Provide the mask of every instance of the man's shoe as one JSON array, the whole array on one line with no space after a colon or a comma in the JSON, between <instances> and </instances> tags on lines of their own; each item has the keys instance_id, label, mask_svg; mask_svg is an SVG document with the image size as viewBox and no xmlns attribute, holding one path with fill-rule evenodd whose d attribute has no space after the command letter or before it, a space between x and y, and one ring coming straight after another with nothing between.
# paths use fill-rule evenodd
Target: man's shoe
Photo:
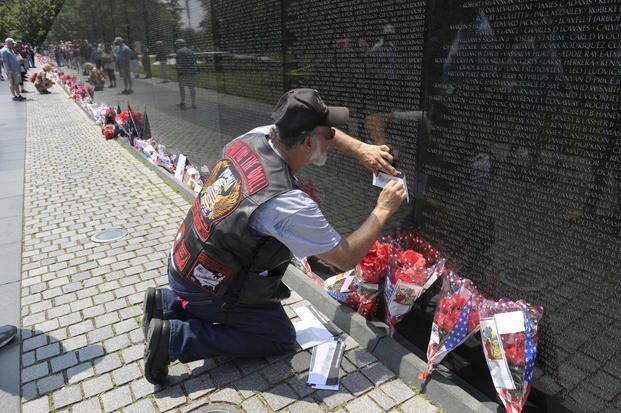
<instances>
[{"instance_id":1,"label":"man's shoe","mask_svg":"<svg viewBox=\"0 0 621 413\"><path fill-rule=\"evenodd\" d=\"M163 319L163 307L161 291L158 289L150 287L146 290L143 302L143 308L142 327L145 339L147 337L148 329L150 323L152 319Z\"/></svg>"},{"instance_id":2,"label":"man's shoe","mask_svg":"<svg viewBox=\"0 0 621 413\"><path fill-rule=\"evenodd\" d=\"M168 355L168 348L170 340L170 322L166 320L156 319L152 319L149 325L144 352L144 362L145 378L152 384L157 384L161 385L165 383L168 373L168 366L169 362Z\"/></svg>"},{"instance_id":3,"label":"man's shoe","mask_svg":"<svg viewBox=\"0 0 621 413\"><path fill-rule=\"evenodd\" d=\"M127 94L132 94L133 92L132 88L131 90L130 88L128 91L127 89Z\"/></svg>"},{"instance_id":4,"label":"man's shoe","mask_svg":"<svg viewBox=\"0 0 621 413\"><path fill-rule=\"evenodd\" d=\"M2 347L9 343L9 342L13 340L17 333L17 329L15 326L11 325L5 325L1 327L0 328L0 347Z\"/></svg>"},{"instance_id":5,"label":"man's shoe","mask_svg":"<svg viewBox=\"0 0 621 413\"><path fill-rule=\"evenodd\" d=\"M21 101L20 96L15 96L11 99L14 101Z\"/></svg>"},{"instance_id":6,"label":"man's shoe","mask_svg":"<svg viewBox=\"0 0 621 413\"><path fill-rule=\"evenodd\" d=\"M128 94L128 91L127 90L123 90L119 93L124 94Z\"/></svg>"}]
</instances>

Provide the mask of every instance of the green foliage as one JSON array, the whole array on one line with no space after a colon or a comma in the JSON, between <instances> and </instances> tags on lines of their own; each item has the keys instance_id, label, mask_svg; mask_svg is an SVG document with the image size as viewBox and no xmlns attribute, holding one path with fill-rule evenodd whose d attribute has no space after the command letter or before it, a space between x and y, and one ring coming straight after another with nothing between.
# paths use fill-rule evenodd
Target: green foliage
<instances>
[{"instance_id":1,"label":"green foliage","mask_svg":"<svg viewBox=\"0 0 621 413\"><path fill-rule=\"evenodd\" d=\"M46 37L46 36L65 0L5 0L0 3L0 38L10 37L35 45L40 45Z\"/></svg>"}]
</instances>

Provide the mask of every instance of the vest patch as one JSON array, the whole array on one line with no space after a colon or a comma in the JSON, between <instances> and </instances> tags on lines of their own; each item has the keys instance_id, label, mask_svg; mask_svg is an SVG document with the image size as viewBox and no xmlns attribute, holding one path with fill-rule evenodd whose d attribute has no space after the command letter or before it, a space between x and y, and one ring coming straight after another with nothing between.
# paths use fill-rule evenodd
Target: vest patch
<instances>
[{"instance_id":1,"label":"vest patch","mask_svg":"<svg viewBox=\"0 0 621 413\"><path fill-rule=\"evenodd\" d=\"M191 257L191 255L188 249L183 240L175 247L173 257L176 269L179 271L183 271Z\"/></svg>"},{"instance_id":2,"label":"vest patch","mask_svg":"<svg viewBox=\"0 0 621 413\"><path fill-rule=\"evenodd\" d=\"M206 289L213 293L217 293L228 276L232 273L232 269L225 266L209 257L203 252L201 252L198 257L195 265L191 272L191 280L202 288Z\"/></svg>"},{"instance_id":3,"label":"vest patch","mask_svg":"<svg viewBox=\"0 0 621 413\"><path fill-rule=\"evenodd\" d=\"M217 163L208 177L202 190L192 206L193 214L193 221L199 235L203 241L209 238L212 230L213 224L221 220L230 214L238 207L242 197L241 190L241 181L238 172L229 160L221 159Z\"/></svg>"},{"instance_id":4,"label":"vest patch","mask_svg":"<svg viewBox=\"0 0 621 413\"><path fill-rule=\"evenodd\" d=\"M225 154L231 158L240 168L244 176L248 194L249 196L253 195L268 186L269 182L263 163L257 153L245 142L241 140L238 140L225 150Z\"/></svg>"}]
</instances>

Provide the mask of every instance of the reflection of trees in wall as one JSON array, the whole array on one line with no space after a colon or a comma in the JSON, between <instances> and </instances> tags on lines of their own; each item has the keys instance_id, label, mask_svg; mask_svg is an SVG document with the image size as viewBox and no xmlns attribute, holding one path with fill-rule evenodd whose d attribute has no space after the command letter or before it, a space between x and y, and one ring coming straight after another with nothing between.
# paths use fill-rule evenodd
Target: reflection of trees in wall
<instances>
[{"instance_id":1,"label":"reflection of trees in wall","mask_svg":"<svg viewBox=\"0 0 621 413\"><path fill-rule=\"evenodd\" d=\"M2 0L0 3L0 34L13 37L16 39L35 45L41 44L44 40L50 27L63 4L63 0L32 0L27 2L16 0Z\"/></svg>"},{"instance_id":2,"label":"reflection of trees in wall","mask_svg":"<svg viewBox=\"0 0 621 413\"><path fill-rule=\"evenodd\" d=\"M180 11L179 0L142 0L138 2L128 3L124 0L109 0L104 2L92 0L66 0L47 37L48 41L83 39L88 39L94 42L104 42L109 43L117 36L122 36L130 45L135 41L146 42L150 44L156 40L161 40L171 45L179 30Z\"/></svg>"}]
</instances>

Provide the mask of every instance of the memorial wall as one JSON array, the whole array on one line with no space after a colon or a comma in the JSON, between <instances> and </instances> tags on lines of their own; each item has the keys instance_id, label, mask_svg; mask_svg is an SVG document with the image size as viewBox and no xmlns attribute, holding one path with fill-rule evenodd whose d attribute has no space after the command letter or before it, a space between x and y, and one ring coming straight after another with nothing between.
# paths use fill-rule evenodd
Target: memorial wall
<instances>
[{"instance_id":1,"label":"memorial wall","mask_svg":"<svg viewBox=\"0 0 621 413\"><path fill-rule=\"evenodd\" d=\"M386 231L414 225L425 237L443 246L454 271L471 279L488 297L519 299L544 306L533 392L526 411L621 411L621 374L618 343L621 339L621 139L621 3L617 0L536 1L532 0L244 1L146 1L128 4L123 15L115 14L116 0L107 5L93 2L93 13L83 11L85 1L67 0L44 46L53 58L68 40L83 39L106 46L118 35L145 58L131 95L120 95L121 86L94 93L97 101L148 112L152 135L174 152L182 152L204 170L216 159L223 144L240 133L270 122L270 110L282 92L294 87L318 88L327 103L350 107L349 133L365 141L391 145L398 167L408 178L410 198ZM364 220L375 203L378 191L371 186L371 174L354 160L334 152L325 167L306 170L300 178L316 185L325 215L342 234L348 234ZM446 364L490 397L496 397L479 347L474 340ZM396 330L409 344L423 349L427 344L434 302L431 291ZM175 71L177 38L182 38L197 58L198 72L194 93L185 90L185 108L178 105L181 98ZM157 47L164 47L165 60L156 55ZM162 82L166 68L171 82Z\"/></svg>"}]
</instances>

